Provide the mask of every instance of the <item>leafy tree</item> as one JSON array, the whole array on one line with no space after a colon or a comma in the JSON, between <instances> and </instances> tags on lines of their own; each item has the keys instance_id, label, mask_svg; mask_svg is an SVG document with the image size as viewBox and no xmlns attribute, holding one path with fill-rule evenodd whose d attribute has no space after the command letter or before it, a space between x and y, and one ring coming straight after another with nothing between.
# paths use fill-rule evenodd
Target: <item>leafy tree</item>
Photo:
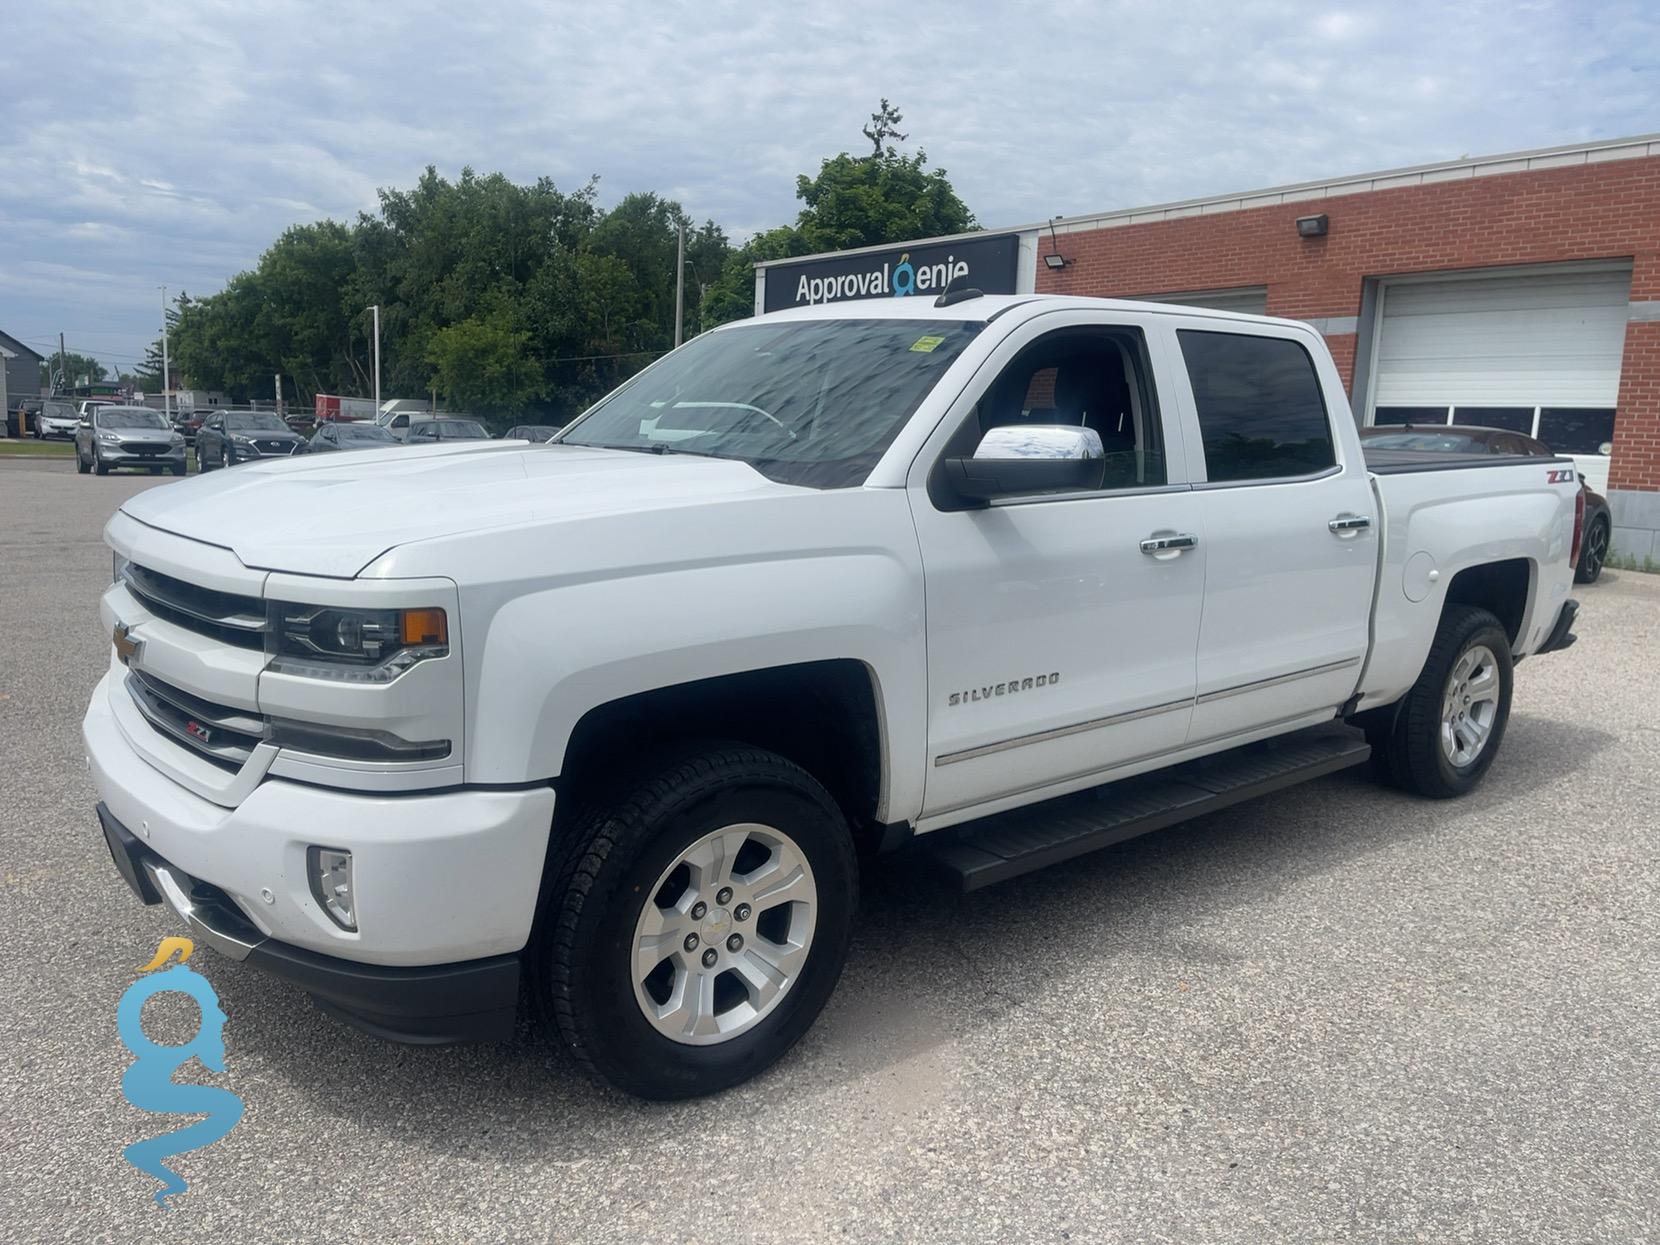
<instances>
[{"instance_id":1,"label":"leafy tree","mask_svg":"<svg viewBox=\"0 0 1660 1245\"><path fill-rule=\"evenodd\" d=\"M514 415L522 411L540 390L540 373L528 349L530 333L514 328L507 314L500 312L487 317L473 317L435 331L429 339L424 359L434 370L434 384L454 408Z\"/></svg>"},{"instance_id":2,"label":"leafy tree","mask_svg":"<svg viewBox=\"0 0 1660 1245\"><path fill-rule=\"evenodd\" d=\"M896 139L901 142L908 140L908 135L899 132L897 127L904 120L897 108L891 106L887 97L882 97L878 111L871 114L870 124L863 128L862 133L873 143L873 158L881 158L884 154L884 145L887 139ZM893 145L889 142L886 146L886 155L891 157L896 153Z\"/></svg>"},{"instance_id":3,"label":"leafy tree","mask_svg":"<svg viewBox=\"0 0 1660 1245\"><path fill-rule=\"evenodd\" d=\"M94 357L71 351L63 354L61 365L66 386L72 387L85 383L101 381L108 377L108 369ZM56 353L47 357L47 366L55 370L60 367L60 358Z\"/></svg>"}]
</instances>

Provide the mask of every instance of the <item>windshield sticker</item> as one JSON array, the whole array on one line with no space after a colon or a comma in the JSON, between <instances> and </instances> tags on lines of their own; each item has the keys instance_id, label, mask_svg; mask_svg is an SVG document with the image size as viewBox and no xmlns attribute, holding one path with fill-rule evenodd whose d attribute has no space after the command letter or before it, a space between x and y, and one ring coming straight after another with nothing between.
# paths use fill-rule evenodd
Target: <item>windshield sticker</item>
<instances>
[{"instance_id":1,"label":"windshield sticker","mask_svg":"<svg viewBox=\"0 0 1660 1245\"><path fill-rule=\"evenodd\" d=\"M921 337L909 347L910 351L926 353L931 352L945 341L943 336L928 335Z\"/></svg>"}]
</instances>

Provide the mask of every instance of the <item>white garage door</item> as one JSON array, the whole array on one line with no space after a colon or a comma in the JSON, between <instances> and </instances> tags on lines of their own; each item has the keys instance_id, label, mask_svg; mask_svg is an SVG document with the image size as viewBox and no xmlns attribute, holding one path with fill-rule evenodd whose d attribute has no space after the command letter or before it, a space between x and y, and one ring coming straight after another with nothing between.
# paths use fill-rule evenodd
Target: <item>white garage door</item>
<instances>
[{"instance_id":1,"label":"white garage door","mask_svg":"<svg viewBox=\"0 0 1660 1245\"><path fill-rule=\"evenodd\" d=\"M1218 290L1170 293L1139 296L1140 301L1173 303L1209 309L1248 314L1263 315L1267 313L1267 296L1265 287L1258 286Z\"/></svg>"},{"instance_id":2,"label":"white garage door","mask_svg":"<svg viewBox=\"0 0 1660 1245\"><path fill-rule=\"evenodd\" d=\"M1556 451L1573 454L1594 489L1605 490L1629 299L1630 267L1608 265L1514 275L1390 281L1382 283L1368 422L1379 424L1455 423L1507 428L1537 437Z\"/></svg>"}]
</instances>

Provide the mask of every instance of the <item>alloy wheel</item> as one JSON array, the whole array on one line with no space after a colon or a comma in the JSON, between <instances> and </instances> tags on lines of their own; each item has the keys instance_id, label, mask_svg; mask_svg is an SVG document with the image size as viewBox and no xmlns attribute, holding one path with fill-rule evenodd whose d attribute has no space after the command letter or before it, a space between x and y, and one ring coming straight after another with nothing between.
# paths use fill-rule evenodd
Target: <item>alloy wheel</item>
<instances>
[{"instance_id":1,"label":"alloy wheel","mask_svg":"<svg viewBox=\"0 0 1660 1245\"><path fill-rule=\"evenodd\" d=\"M1440 728L1441 747L1448 761L1455 767L1462 768L1472 765L1486 747L1498 714L1501 687L1496 658L1486 645L1475 645L1464 652L1453 666L1444 694Z\"/></svg>"},{"instance_id":2,"label":"alloy wheel","mask_svg":"<svg viewBox=\"0 0 1660 1245\"><path fill-rule=\"evenodd\" d=\"M695 841L662 873L641 910L631 944L630 966L636 999L647 1021L663 1036L688 1045L711 1045L735 1038L771 1015L807 964L817 919L818 895L813 872L805 854L788 835L771 826L745 822L720 828Z\"/></svg>"}]
</instances>

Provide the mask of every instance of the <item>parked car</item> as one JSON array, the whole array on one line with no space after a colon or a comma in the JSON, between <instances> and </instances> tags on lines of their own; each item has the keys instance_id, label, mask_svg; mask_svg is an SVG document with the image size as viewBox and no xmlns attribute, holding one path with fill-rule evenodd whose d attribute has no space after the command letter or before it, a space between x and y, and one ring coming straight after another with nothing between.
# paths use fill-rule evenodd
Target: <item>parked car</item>
<instances>
[{"instance_id":1,"label":"parked car","mask_svg":"<svg viewBox=\"0 0 1660 1245\"><path fill-rule=\"evenodd\" d=\"M1511 430L1467 425L1395 425L1366 428L1361 431L1364 446L1369 450L1393 450L1461 454L1517 455L1556 458L1555 452L1536 438ZM1583 473L1578 473L1585 505L1583 540L1575 570L1575 583L1590 584L1599 579L1610 548L1612 525L1611 508L1605 497L1590 488Z\"/></svg>"},{"instance_id":2,"label":"parked car","mask_svg":"<svg viewBox=\"0 0 1660 1245\"><path fill-rule=\"evenodd\" d=\"M32 421L35 438L42 439L60 437L72 440L83 417L81 411L71 399L49 398L43 401L42 408ZM82 410L91 410L104 403L94 404L82 404Z\"/></svg>"},{"instance_id":3,"label":"parked car","mask_svg":"<svg viewBox=\"0 0 1660 1245\"><path fill-rule=\"evenodd\" d=\"M1572 644L1579 484L1569 460L1363 452L1339 373L1318 330L1286 320L1084 298L967 293L801 307L705 331L602 399L548 448L501 444L389 471L375 458L298 464L228 491L188 484L129 497L104 530L123 570L100 604L117 649L87 708L82 735L113 865L143 902L168 906L203 943L312 992L330 1017L416 1043L511 1038L522 989L587 1073L637 1095L667 1100L718 1091L760 1073L804 1035L837 984L858 912L860 858L906 844L962 889L974 889L1371 759L1388 782L1428 798L1459 797L1482 782L1506 738L1514 661Z\"/></svg>"},{"instance_id":4,"label":"parked car","mask_svg":"<svg viewBox=\"0 0 1660 1245\"><path fill-rule=\"evenodd\" d=\"M262 458L287 457L306 451L306 439L292 431L276 413L259 411L213 411L205 419L196 435L195 450L199 469L204 472Z\"/></svg>"},{"instance_id":5,"label":"parked car","mask_svg":"<svg viewBox=\"0 0 1660 1245\"><path fill-rule=\"evenodd\" d=\"M44 404L45 399L37 397L24 397L6 414L6 422L5 435L14 438L24 436L25 430L33 427Z\"/></svg>"},{"instance_id":6,"label":"parked car","mask_svg":"<svg viewBox=\"0 0 1660 1245\"><path fill-rule=\"evenodd\" d=\"M481 440L491 439L489 431L480 423L470 419L442 416L418 418L412 421L408 431L407 441L411 444L428 444L436 441Z\"/></svg>"},{"instance_id":7,"label":"parked car","mask_svg":"<svg viewBox=\"0 0 1660 1245\"><path fill-rule=\"evenodd\" d=\"M186 455L184 437L172 428L163 414L146 407L101 405L90 411L88 418L79 423L74 434L77 469L82 474L93 472L102 477L114 469L127 468L147 470L154 474L169 470L178 477L186 474Z\"/></svg>"},{"instance_id":8,"label":"parked car","mask_svg":"<svg viewBox=\"0 0 1660 1245\"><path fill-rule=\"evenodd\" d=\"M383 448L402 444L386 428L366 422L328 422L319 427L309 442L309 448L311 453L345 451Z\"/></svg>"},{"instance_id":9,"label":"parked car","mask_svg":"<svg viewBox=\"0 0 1660 1245\"><path fill-rule=\"evenodd\" d=\"M520 425L510 428L504 436L505 440L526 440L535 443L544 443L561 431L563 426L545 425Z\"/></svg>"}]
</instances>

